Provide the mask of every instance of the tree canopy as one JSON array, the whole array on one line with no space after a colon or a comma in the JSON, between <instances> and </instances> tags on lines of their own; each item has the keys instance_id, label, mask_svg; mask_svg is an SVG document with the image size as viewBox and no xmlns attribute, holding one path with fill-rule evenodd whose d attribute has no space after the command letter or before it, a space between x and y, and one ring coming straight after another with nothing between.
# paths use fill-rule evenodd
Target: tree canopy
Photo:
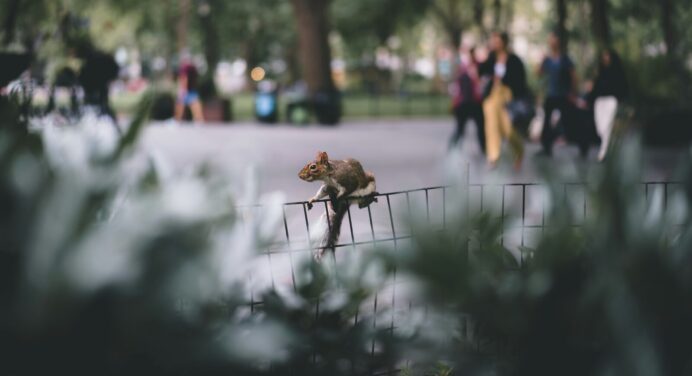
<instances>
[{"instance_id":1,"label":"tree canopy","mask_svg":"<svg viewBox=\"0 0 692 376\"><path fill-rule=\"evenodd\" d=\"M574 44L570 47L581 68L592 63L598 46L611 45L621 52L626 62L637 62L638 68L647 71L635 77L647 81L641 85L659 93L670 85L685 86L692 54L692 0L665 0L657 2L643 2L634 0L323 0L329 5L325 32L336 57L345 58L347 69L357 70L373 62L377 50L383 48L405 60L410 55L423 55L422 45L430 57L436 46L423 46L431 41L425 33L434 32L433 42L452 50L459 46L464 36L469 34L482 43L492 29L505 29L540 47L546 32L555 29L562 30ZM120 47L136 49L142 58L162 57L173 61L183 49L203 56L212 67L220 60L244 59L248 66L264 65L267 70L289 82L300 77L298 53L298 18L289 1L275 0L248 1L200 0L164 0L157 2L126 0L59 0L0 0L3 48L32 50L60 42L67 13L81 27L86 28L97 45L110 51ZM64 55L64 47L43 48L43 55ZM671 79L652 73L666 66L665 73L676 73Z\"/></svg>"}]
</instances>

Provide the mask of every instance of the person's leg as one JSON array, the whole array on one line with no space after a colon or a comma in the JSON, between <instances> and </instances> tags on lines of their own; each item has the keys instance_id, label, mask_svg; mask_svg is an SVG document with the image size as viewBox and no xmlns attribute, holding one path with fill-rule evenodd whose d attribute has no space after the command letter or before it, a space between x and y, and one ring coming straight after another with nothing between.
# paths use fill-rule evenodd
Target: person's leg
<instances>
[{"instance_id":1,"label":"person's leg","mask_svg":"<svg viewBox=\"0 0 692 376\"><path fill-rule=\"evenodd\" d=\"M584 159L587 158L589 149L589 117L588 112L570 104L569 111L569 117L570 119L567 125L565 135L569 141L576 143L580 152L580 156Z\"/></svg>"},{"instance_id":2,"label":"person's leg","mask_svg":"<svg viewBox=\"0 0 692 376\"><path fill-rule=\"evenodd\" d=\"M197 92L193 91L188 91L184 97L183 102L184 106L188 106L191 112L193 121L196 122L204 122L204 118L202 104L199 96ZM183 114L181 117L184 116L184 111Z\"/></svg>"},{"instance_id":3,"label":"person's leg","mask_svg":"<svg viewBox=\"0 0 692 376\"><path fill-rule=\"evenodd\" d=\"M487 159L490 164L495 164L498 160L500 156L501 144L501 136L499 126L499 110L497 102L498 94L498 88L493 88L490 95L483 103L484 122L485 130L486 152Z\"/></svg>"},{"instance_id":4,"label":"person's leg","mask_svg":"<svg viewBox=\"0 0 692 376\"><path fill-rule=\"evenodd\" d=\"M176 102L175 105L174 113L174 117L176 121L182 121L184 115L185 109L185 104L183 100L179 98Z\"/></svg>"},{"instance_id":5,"label":"person's leg","mask_svg":"<svg viewBox=\"0 0 692 376\"><path fill-rule=\"evenodd\" d=\"M575 131L577 135L577 144L579 149L580 155L582 159L586 159L588 155L590 143L588 131L588 124L582 111L577 110L574 114L575 116L573 120L572 126L576 128Z\"/></svg>"},{"instance_id":6,"label":"person's leg","mask_svg":"<svg viewBox=\"0 0 692 376\"><path fill-rule=\"evenodd\" d=\"M549 97L545 99L544 104L544 115L543 128L541 134L541 143L543 148L543 152L548 155L552 155L552 148L554 140L554 133L552 121L552 117L553 113L556 109L556 103L554 99Z\"/></svg>"},{"instance_id":7,"label":"person's leg","mask_svg":"<svg viewBox=\"0 0 692 376\"><path fill-rule=\"evenodd\" d=\"M109 90L108 86L105 86L100 89L99 94L99 98L100 102L99 107L100 107L101 115L109 117L114 122L116 122L116 115L110 105Z\"/></svg>"},{"instance_id":8,"label":"person's leg","mask_svg":"<svg viewBox=\"0 0 692 376\"><path fill-rule=\"evenodd\" d=\"M512 130L508 138L510 146L512 150L514 157L514 167L520 170L524 155L524 141L521 135L516 131Z\"/></svg>"},{"instance_id":9,"label":"person's leg","mask_svg":"<svg viewBox=\"0 0 692 376\"><path fill-rule=\"evenodd\" d=\"M49 92L48 103L46 107L45 112L47 114L51 112L55 109L55 93L56 89L55 85L52 85Z\"/></svg>"},{"instance_id":10,"label":"person's leg","mask_svg":"<svg viewBox=\"0 0 692 376\"><path fill-rule=\"evenodd\" d=\"M603 97L597 99L594 106L596 126L598 132L601 139L601 144L598 157L601 161L605 158L609 145L618 103L616 97Z\"/></svg>"},{"instance_id":11,"label":"person's leg","mask_svg":"<svg viewBox=\"0 0 692 376\"><path fill-rule=\"evenodd\" d=\"M472 107L471 115L475 124L478 142L481 150L484 154L486 152L485 129L485 123L483 110L482 105L478 104L473 104Z\"/></svg>"},{"instance_id":12,"label":"person's leg","mask_svg":"<svg viewBox=\"0 0 692 376\"><path fill-rule=\"evenodd\" d=\"M190 108L192 113L193 119L196 122L204 122L204 118L202 105L200 100L196 99L190 103Z\"/></svg>"},{"instance_id":13,"label":"person's leg","mask_svg":"<svg viewBox=\"0 0 692 376\"><path fill-rule=\"evenodd\" d=\"M552 136L552 144L554 144L555 140L562 135L565 135L566 129L569 125L570 118L569 103L566 97L556 97L554 100L553 109L558 111L559 115L559 120L556 125L553 129Z\"/></svg>"},{"instance_id":14,"label":"person's leg","mask_svg":"<svg viewBox=\"0 0 692 376\"><path fill-rule=\"evenodd\" d=\"M468 110L464 104L461 104L454 108L454 112L456 123L456 129L450 140L450 148L456 146L464 133L466 123L469 117Z\"/></svg>"},{"instance_id":15,"label":"person's leg","mask_svg":"<svg viewBox=\"0 0 692 376\"><path fill-rule=\"evenodd\" d=\"M70 90L70 109L71 113L73 116L77 116L79 112L79 107L78 98L77 87L71 85Z\"/></svg>"},{"instance_id":16,"label":"person's leg","mask_svg":"<svg viewBox=\"0 0 692 376\"><path fill-rule=\"evenodd\" d=\"M514 156L515 168L520 168L524 153L524 147L522 138L514 129L512 125L511 119L505 105L512 98L511 91L503 85L502 90L502 104L499 110L499 123L501 131L504 137L508 139L510 147Z\"/></svg>"}]
</instances>

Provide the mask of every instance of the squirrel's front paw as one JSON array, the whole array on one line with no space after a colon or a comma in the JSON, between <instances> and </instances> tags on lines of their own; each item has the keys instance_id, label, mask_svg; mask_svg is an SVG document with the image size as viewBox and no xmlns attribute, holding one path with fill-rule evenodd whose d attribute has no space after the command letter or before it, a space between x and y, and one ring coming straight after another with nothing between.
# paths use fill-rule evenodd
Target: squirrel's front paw
<instances>
[{"instance_id":1,"label":"squirrel's front paw","mask_svg":"<svg viewBox=\"0 0 692 376\"><path fill-rule=\"evenodd\" d=\"M313 199L311 199L307 201L307 209L310 210L313 208L313 203L316 201Z\"/></svg>"}]
</instances>

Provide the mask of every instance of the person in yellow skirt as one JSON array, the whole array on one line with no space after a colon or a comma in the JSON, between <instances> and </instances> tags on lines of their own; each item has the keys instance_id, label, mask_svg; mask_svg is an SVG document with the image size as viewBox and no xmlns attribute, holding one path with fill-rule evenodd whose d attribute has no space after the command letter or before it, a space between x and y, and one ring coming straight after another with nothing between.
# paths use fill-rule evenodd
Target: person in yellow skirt
<instances>
[{"instance_id":1,"label":"person in yellow skirt","mask_svg":"<svg viewBox=\"0 0 692 376\"><path fill-rule=\"evenodd\" d=\"M490 53L487 60L481 65L480 71L485 83L484 92L483 110L485 119L486 152L488 163L492 168L496 165L500 157L503 139L507 139L513 152L515 168L520 169L524 153L523 140L513 127L507 107L514 98L521 98L527 95L526 73L522 62L518 56L510 52L508 48L509 40L507 33L501 32L496 32L491 35L490 44Z\"/></svg>"}]
</instances>

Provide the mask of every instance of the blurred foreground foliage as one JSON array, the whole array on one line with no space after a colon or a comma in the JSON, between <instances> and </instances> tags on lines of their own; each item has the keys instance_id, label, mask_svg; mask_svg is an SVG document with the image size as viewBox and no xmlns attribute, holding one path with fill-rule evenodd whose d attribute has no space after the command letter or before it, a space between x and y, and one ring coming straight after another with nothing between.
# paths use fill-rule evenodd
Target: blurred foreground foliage
<instances>
[{"instance_id":1,"label":"blurred foreground foliage","mask_svg":"<svg viewBox=\"0 0 692 376\"><path fill-rule=\"evenodd\" d=\"M8 114L0 120L0 248L0 373L16 375L59 374L332 375L370 374L394 369L402 374L527 375L689 375L692 371L692 244L689 228L692 180L685 174L682 189L664 198L645 199L639 180L640 152L635 144L625 144L588 184L592 215L575 228L577 215L564 203L557 187L549 192L552 204L544 233L535 248L523 248L521 261L502 245L503 220L490 214L468 217L463 204L448 208L451 218L444 232L418 227L409 246L374 251L349 264L307 263L297 268L294 290L270 289L253 298L263 304L249 305L247 276L255 271L260 250L274 237L281 219L280 197L253 219L239 220L233 206L244 200L243 192L231 191L233 184L207 169L185 175L171 174L154 158L138 154L135 141L144 119L139 117L122 140L103 134L98 119L87 119L71 127L44 126L38 133L21 131L16 119ZM378 329L373 316L358 317L360 308L384 287L393 275L412 280L415 307L390 330ZM392 315L385 308L378 315Z\"/></svg>"},{"instance_id":2,"label":"blurred foreground foliage","mask_svg":"<svg viewBox=\"0 0 692 376\"><path fill-rule=\"evenodd\" d=\"M142 155L135 146L144 118L138 115L121 139L110 126L95 117L82 119L78 124L60 125L49 119L34 119L30 133L11 109L11 103L3 102L0 136L0 351L0 374L30 375L57 372L63 374L286 374L289 369L306 375L363 373L393 362L388 339L365 322L352 326L355 307L372 294L376 286L367 284L357 271L345 282L317 265L307 264L296 277L295 291L282 294L269 290L254 298L264 303L259 307L250 307L247 281L259 252L274 235L281 216L280 196L251 220L240 222L233 207L241 201L256 202L257 198L207 169L177 176L154 156ZM360 346L382 336L383 354L371 357L368 346ZM315 303L319 298L323 303L315 320Z\"/></svg>"},{"instance_id":3,"label":"blurred foreground foliage","mask_svg":"<svg viewBox=\"0 0 692 376\"><path fill-rule=\"evenodd\" d=\"M679 190L669 189L667 200L662 190L646 195L639 170L641 150L633 143L624 145L588 185L589 215L583 221L580 207L573 211L564 196L562 184L555 184L549 196L552 208L537 247L522 249L523 263L511 256L498 242L502 235L501 225L486 215L467 221L460 221L452 231L417 237L409 251L390 254L391 266L414 277L428 306L454 318L445 333L455 333L449 345L438 348L436 353L458 374L558 375L684 375L692 373L692 300L692 241L689 216L692 185L687 173ZM434 320L426 325L434 328L442 322ZM689 160L683 164L689 170ZM445 331L436 327L433 332Z\"/></svg>"}]
</instances>

